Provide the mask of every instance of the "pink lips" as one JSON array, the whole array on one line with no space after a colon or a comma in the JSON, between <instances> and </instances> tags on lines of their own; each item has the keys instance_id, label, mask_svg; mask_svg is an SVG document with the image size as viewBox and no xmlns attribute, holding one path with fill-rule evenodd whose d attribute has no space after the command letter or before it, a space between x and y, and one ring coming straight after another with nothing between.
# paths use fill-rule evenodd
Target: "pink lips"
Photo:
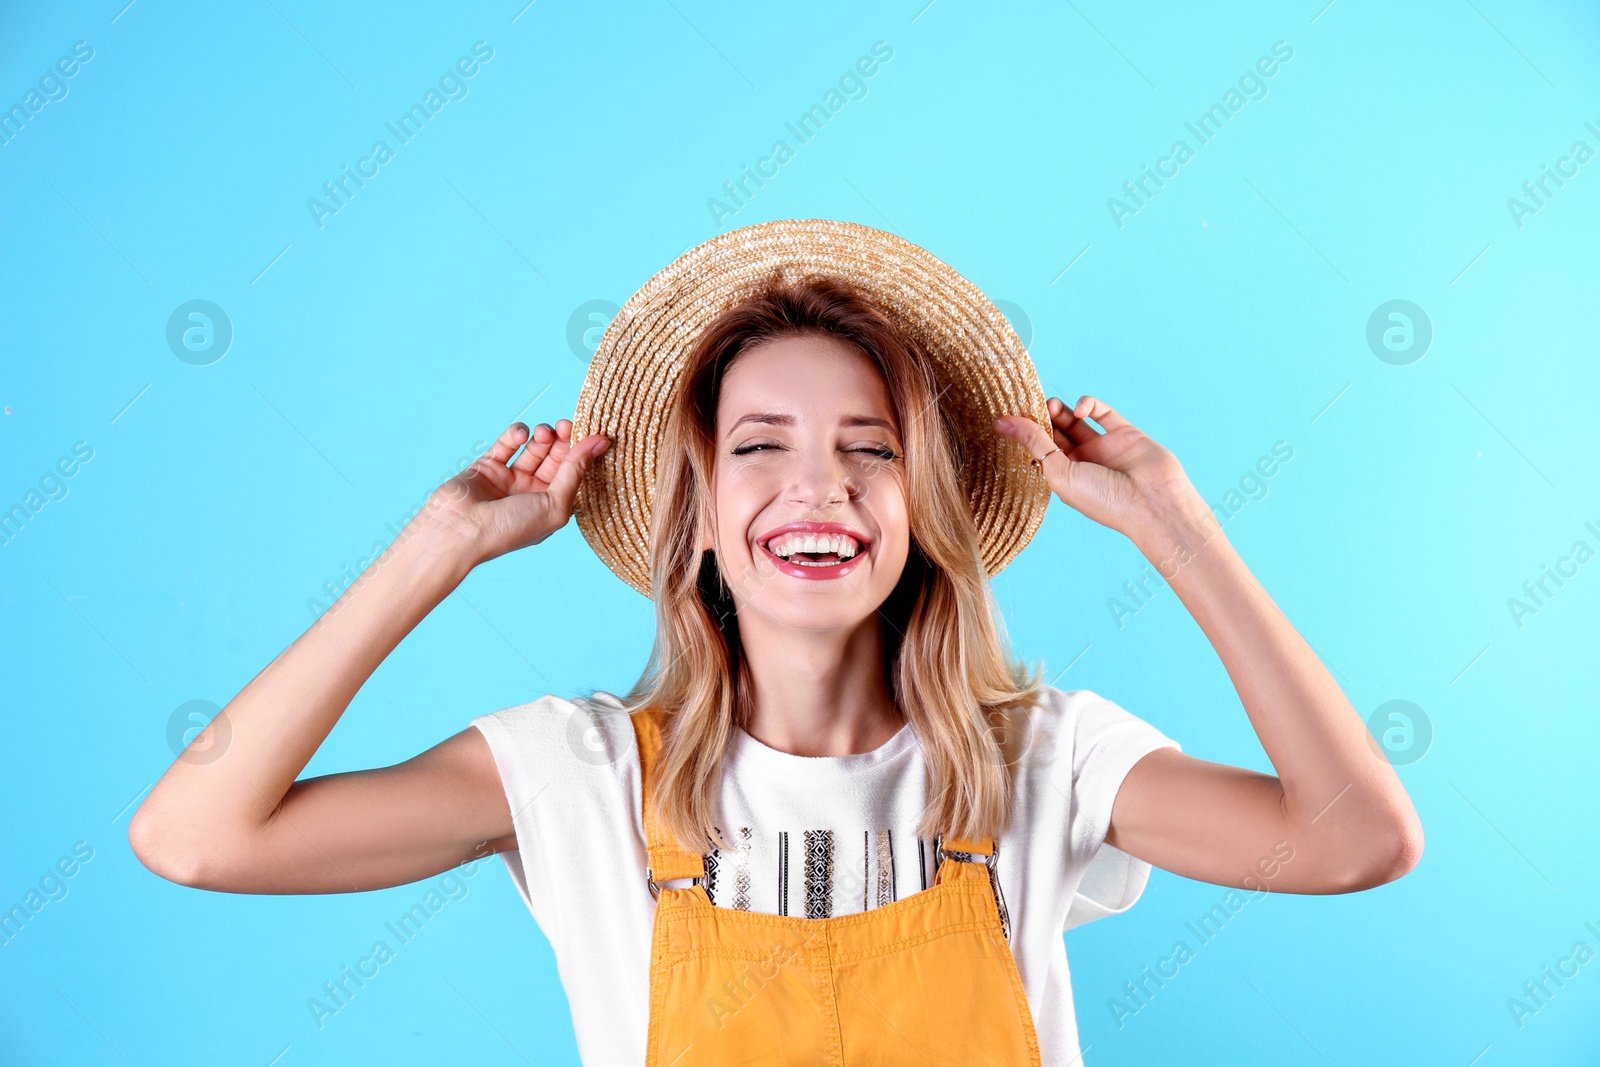
<instances>
[{"instance_id":1,"label":"pink lips","mask_svg":"<svg viewBox=\"0 0 1600 1067\"><path fill-rule=\"evenodd\" d=\"M828 580L838 578L849 572L865 558L871 542L855 529L842 524L830 522L794 522L775 528L756 540L758 547L776 567L780 572L795 577L810 580ZM860 547L855 556L848 560L824 567L802 565L785 560L771 552L767 546L770 541L780 535L793 532L804 533L836 533L848 535L857 541Z\"/></svg>"}]
</instances>

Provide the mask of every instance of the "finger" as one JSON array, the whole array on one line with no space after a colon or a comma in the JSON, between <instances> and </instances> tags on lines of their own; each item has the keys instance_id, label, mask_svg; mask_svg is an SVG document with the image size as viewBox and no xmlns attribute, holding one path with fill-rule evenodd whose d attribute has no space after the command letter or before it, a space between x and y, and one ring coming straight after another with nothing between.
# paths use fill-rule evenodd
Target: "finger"
<instances>
[{"instance_id":1,"label":"finger","mask_svg":"<svg viewBox=\"0 0 1600 1067\"><path fill-rule=\"evenodd\" d=\"M503 467L511 456L527 437L529 430L524 423L514 421L495 441L483 456Z\"/></svg>"},{"instance_id":2,"label":"finger","mask_svg":"<svg viewBox=\"0 0 1600 1067\"><path fill-rule=\"evenodd\" d=\"M1066 453L1070 450L1071 442L1066 446L1057 441L1055 433L1026 416L1005 416L996 420L997 430L1023 446L1031 459L1040 459L1047 476L1052 469L1064 470L1071 462Z\"/></svg>"},{"instance_id":3,"label":"finger","mask_svg":"<svg viewBox=\"0 0 1600 1067\"><path fill-rule=\"evenodd\" d=\"M511 465L512 469L531 475L541 466L557 438L557 433L549 424L541 422L534 427L525 449Z\"/></svg>"},{"instance_id":4,"label":"finger","mask_svg":"<svg viewBox=\"0 0 1600 1067\"><path fill-rule=\"evenodd\" d=\"M545 461L534 468L534 476L549 484L560 470L560 465L575 443L571 439L572 421L567 419L560 419L555 423L554 431L556 436L551 445Z\"/></svg>"},{"instance_id":5,"label":"finger","mask_svg":"<svg viewBox=\"0 0 1600 1067\"><path fill-rule=\"evenodd\" d=\"M1108 431L1127 426L1128 422L1108 405L1092 396L1084 395L1074 407L1073 414L1080 419L1091 418Z\"/></svg>"},{"instance_id":6,"label":"finger","mask_svg":"<svg viewBox=\"0 0 1600 1067\"><path fill-rule=\"evenodd\" d=\"M610 441L604 434L592 434L567 449L549 483L547 493L555 499L563 513L570 513L579 484L586 470L605 450Z\"/></svg>"},{"instance_id":7,"label":"finger","mask_svg":"<svg viewBox=\"0 0 1600 1067\"><path fill-rule=\"evenodd\" d=\"M1012 417L1023 424L1019 429L1021 440L1032 458L1042 457L1036 467L1051 492L1065 504L1083 513L1098 492L1103 492L1107 471L1100 465L1092 461L1073 458L1076 446L1058 451L1051 450L1059 447L1052 434L1031 419ZM1095 433L1096 440L1105 436Z\"/></svg>"},{"instance_id":8,"label":"finger","mask_svg":"<svg viewBox=\"0 0 1600 1067\"><path fill-rule=\"evenodd\" d=\"M1061 446L1069 452L1072 447L1086 443L1099 435L1099 431L1090 424L1079 418L1058 398L1052 398L1048 403L1052 416L1052 421L1058 433L1067 443Z\"/></svg>"}]
</instances>

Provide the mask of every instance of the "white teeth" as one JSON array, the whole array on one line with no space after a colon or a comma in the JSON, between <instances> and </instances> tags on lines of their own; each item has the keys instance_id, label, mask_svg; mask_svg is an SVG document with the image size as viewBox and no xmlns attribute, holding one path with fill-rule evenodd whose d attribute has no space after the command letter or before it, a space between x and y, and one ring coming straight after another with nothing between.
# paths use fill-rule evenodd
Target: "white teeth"
<instances>
[{"instance_id":1,"label":"white teeth","mask_svg":"<svg viewBox=\"0 0 1600 1067\"><path fill-rule=\"evenodd\" d=\"M768 548L773 554L787 558L799 552L814 553L832 552L838 555L841 561L853 558L860 551L860 545L853 537L841 534L830 534L799 533L782 535L769 541ZM812 562L808 565L831 565Z\"/></svg>"}]
</instances>

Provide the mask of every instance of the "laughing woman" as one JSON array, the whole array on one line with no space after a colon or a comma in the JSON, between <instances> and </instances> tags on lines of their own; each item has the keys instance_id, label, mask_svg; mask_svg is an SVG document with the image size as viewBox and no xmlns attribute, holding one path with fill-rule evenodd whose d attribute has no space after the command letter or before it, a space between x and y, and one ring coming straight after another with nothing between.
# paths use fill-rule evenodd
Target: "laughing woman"
<instances>
[{"instance_id":1,"label":"laughing woman","mask_svg":"<svg viewBox=\"0 0 1600 1067\"><path fill-rule=\"evenodd\" d=\"M1405 790L1339 687L1239 559L1174 457L1099 399L1046 400L1023 345L977 288L928 252L883 232L839 221L785 220L727 233L684 254L630 298L604 336L570 422L509 427L473 466L437 490L421 514L325 615L227 704L225 753L175 760L131 821L130 842L151 871L183 885L236 893L342 893L408 884L497 852L555 952L585 1064L874 1063L1070 1064L1080 1057L1063 930L1132 906L1154 866L1219 886L1307 894L1358 892L1404 875L1420 858L1423 831ZM297 779L359 689L404 636L480 563L543 541L573 516L605 565L655 603L656 643L628 694L552 695L479 717L436 746L397 766ZM1010 653L988 581L1029 543L1052 497L1128 537L1167 580L1212 643L1277 774L1197 760L1148 723L1093 692L1057 690ZM190 747L213 745L214 722ZM578 623L604 642L604 624Z\"/></svg>"}]
</instances>

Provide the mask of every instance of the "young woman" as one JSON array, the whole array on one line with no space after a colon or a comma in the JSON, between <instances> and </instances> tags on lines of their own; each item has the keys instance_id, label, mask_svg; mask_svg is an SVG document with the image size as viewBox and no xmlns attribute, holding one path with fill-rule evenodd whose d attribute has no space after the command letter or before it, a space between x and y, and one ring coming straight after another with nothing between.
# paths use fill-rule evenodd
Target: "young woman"
<instances>
[{"instance_id":1,"label":"young woman","mask_svg":"<svg viewBox=\"0 0 1600 1067\"><path fill-rule=\"evenodd\" d=\"M1031 363L999 313L951 268L899 238L852 224L791 219L724 234L661 272L624 307L595 355L578 413L613 434L513 423L472 467L447 483L357 584L222 710L232 735L220 757L176 760L132 819L130 842L151 871L185 885L235 893L366 891L419 880L498 852L556 953L585 1063L1072 1063L1080 1056L1062 930L1133 905L1152 867L1251 892L1344 893L1380 885L1410 871L1422 851L1421 825L1403 788L1335 681L1245 568L1174 457L1097 398L1041 404ZM656 602L657 641L644 674L627 695L547 696L491 714L402 765L296 780L377 664L478 564L547 539L576 509L583 532L607 565ZM1198 760L1141 719L1088 691L1059 691L1009 655L986 583L1034 533L1050 496L1130 538L1172 586L1219 653L1277 775Z\"/></svg>"}]
</instances>

